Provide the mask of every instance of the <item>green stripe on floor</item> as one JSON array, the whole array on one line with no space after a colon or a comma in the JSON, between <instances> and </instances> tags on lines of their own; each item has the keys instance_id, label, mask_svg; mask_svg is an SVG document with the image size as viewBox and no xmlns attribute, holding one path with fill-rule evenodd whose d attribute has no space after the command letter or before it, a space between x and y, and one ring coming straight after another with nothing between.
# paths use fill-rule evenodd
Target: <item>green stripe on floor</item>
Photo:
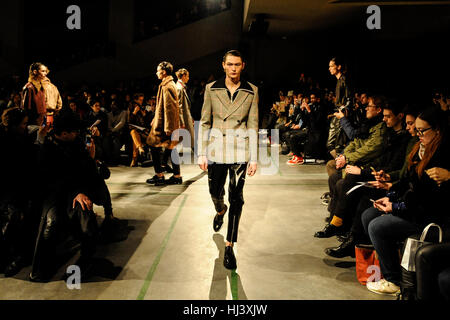
<instances>
[{"instance_id":1,"label":"green stripe on floor","mask_svg":"<svg viewBox=\"0 0 450 320\"><path fill-rule=\"evenodd\" d=\"M174 229L179 217L182 210L189 195L183 195L184 197L180 206L179 207L177 212L167 233L162 243L158 253L147 275L143 285L137 298L137 300L142 300L144 299L159 263L168 243L171 235Z\"/></svg>"}]
</instances>

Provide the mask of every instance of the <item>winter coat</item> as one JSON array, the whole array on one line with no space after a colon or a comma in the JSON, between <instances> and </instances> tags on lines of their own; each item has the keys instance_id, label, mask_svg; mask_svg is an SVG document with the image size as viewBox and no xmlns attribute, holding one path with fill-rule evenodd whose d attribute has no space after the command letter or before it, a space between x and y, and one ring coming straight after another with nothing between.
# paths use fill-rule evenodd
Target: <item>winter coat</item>
<instances>
[{"instance_id":1,"label":"winter coat","mask_svg":"<svg viewBox=\"0 0 450 320\"><path fill-rule=\"evenodd\" d=\"M168 76L160 83L158 90L155 113L151 126L151 131L147 138L147 145L155 147L164 147L172 149L178 144L178 137L172 134L175 130L180 128L180 120L177 91L172 76Z\"/></svg>"}]
</instances>

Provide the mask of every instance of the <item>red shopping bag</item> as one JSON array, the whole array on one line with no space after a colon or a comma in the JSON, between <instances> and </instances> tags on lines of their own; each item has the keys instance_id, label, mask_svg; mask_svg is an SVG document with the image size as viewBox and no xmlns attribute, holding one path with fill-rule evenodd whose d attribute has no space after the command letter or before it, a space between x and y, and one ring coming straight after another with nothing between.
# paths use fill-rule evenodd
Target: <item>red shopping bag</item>
<instances>
[{"instance_id":1,"label":"red shopping bag","mask_svg":"<svg viewBox=\"0 0 450 320\"><path fill-rule=\"evenodd\" d=\"M358 281L365 286L368 281L377 281L382 278L379 261L376 252L372 246L356 245L355 247L356 269L356 273Z\"/></svg>"}]
</instances>

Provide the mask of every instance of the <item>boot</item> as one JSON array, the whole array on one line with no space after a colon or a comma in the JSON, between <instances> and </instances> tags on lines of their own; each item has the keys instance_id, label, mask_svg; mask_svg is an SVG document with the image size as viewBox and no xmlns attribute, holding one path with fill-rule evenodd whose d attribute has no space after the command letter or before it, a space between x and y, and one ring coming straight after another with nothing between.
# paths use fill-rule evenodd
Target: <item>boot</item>
<instances>
[{"instance_id":1,"label":"boot","mask_svg":"<svg viewBox=\"0 0 450 320\"><path fill-rule=\"evenodd\" d=\"M354 236L351 232L348 237L338 247L327 248L325 251L326 254L333 257L337 258L341 258L349 256L354 257L355 257L355 241Z\"/></svg>"}]
</instances>

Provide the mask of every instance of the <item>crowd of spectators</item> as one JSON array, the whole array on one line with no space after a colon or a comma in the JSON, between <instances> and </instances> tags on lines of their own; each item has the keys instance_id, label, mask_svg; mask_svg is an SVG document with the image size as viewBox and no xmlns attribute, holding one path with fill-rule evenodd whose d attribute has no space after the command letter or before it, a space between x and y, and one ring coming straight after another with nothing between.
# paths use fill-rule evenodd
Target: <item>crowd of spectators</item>
<instances>
[{"instance_id":1,"label":"crowd of spectators","mask_svg":"<svg viewBox=\"0 0 450 320\"><path fill-rule=\"evenodd\" d=\"M329 177L329 190L320 198L329 211L324 228L313 235L317 238L336 237L340 244L325 250L326 255L339 258L355 255L355 247L361 244L372 246L379 256L383 279L366 284L369 290L378 293L425 299L449 297L450 265L437 260L435 251L428 247L426 251L418 253L417 281L413 293L405 287L398 253L407 237L418 234L431 222L439 224L444 229L444 243L435 250L448 255L450 234L450 217L445 202L449 195L450 164L448 138L450 96L444 91L437 92L424 104L414 104L397 97L388 97L357 88L348 78L344 63L336 57L329 62L329 73L336 78L336 88L332 90L321 88L320 84L302 73L296 86L286 92L279 91L270 109L263 117L261 128L267 132L269 144L280 143L281 153L288 156L287 164L292 167L313 163L324 164ZM21 90L12 91L0 104L2 115L0 142L4 155L0 166L4 180L0 194L1 227L0 250L0 267L7 277L15 274L25 265L32 264L31 281L45 281L54 270L50 259L60 236L55 226L60 224L58 210L69 210L66 223L80 237L82 245L81 265L86 265L93 253L98 229L92 209L92 203L103 206L106 224L110 229L122 224L113 215L111 198L104 180L110 176L107 167L117 165L137 166L151 160L151 154L145 144L155 111L157 83L149 86L145 93L139 85L126 89L123 84L113 90L98 88L94 90L84 87L73 91L59 90L48 80L48 70L42 63L31 66L27 85ZM191 114L194 120L199 120L205 85L210 80L194 81L187 87L192 104ZM44 212L41 219L32 212ZM41 88L34 77L40 77Z\"/></svg>"},{"instance_id":2,"label":"crowd of spectators","mask_svg":"<svg viewBox=\"0 0 450 320\"><path fill-rule=\"evenodd\" d=\"M344 61L334 57L329 63L330 74L336 78L336 90L322 89L319 84L301 74L298 85L276 97L268 114L264 115L263 130L269 136L268 143L281 145L280 153L288 156L287 164L293 167L310 163L326 163L326 169L329 176L329 191L321 196L322 203L328 207L329 215L325 218L326 226L313 235L317 238L336 237L340 244L326 249L325 254L336 258L355 257L355 247L361 245L372 248L376 251L380 261L382 280L367 283L367 288L374 293L396 295L404 299L423 299L450 298L450 265L448 258L450 250L450 218L445 202L449 195L450 164L448 138L450 97L445 90L437 90L426 103L412 103L400 97L390 97L360 89L348 77ZM417 281L411 281L411 275L400 266L399 254L406 239L411 236L418 236L429 223L437 223L444 231L444 243L417 253ZM447 255L446 264L437 258L437 254ZM278 139L271 133L278 133Z\"/></svg>"}]
</instances>

